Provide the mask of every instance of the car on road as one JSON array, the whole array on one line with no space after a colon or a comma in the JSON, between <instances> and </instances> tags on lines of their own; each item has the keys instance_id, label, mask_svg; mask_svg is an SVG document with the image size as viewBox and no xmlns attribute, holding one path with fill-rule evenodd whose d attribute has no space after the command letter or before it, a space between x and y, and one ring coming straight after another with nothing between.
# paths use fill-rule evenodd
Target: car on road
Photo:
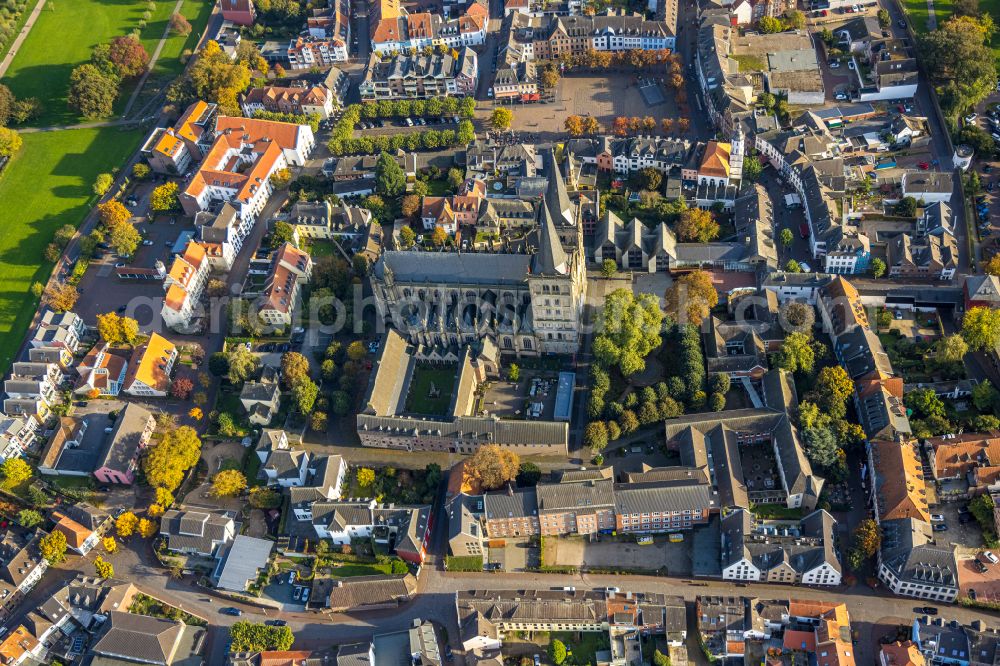
<instances>
[{"instance_id":1,"label":"car on road","mask_svg":"<svg viewBox=\"0 0 1000 666\"><path fill-rule=\"evenodd\" d=\"M845 101L849 98L848 97L847 93L840 91L835 94L835 99L839 101Z\"/></svg>"},{"instance_id":2,"label":"car on road","mask_svg":"<svg viewBox=\"0 0 1000 666\"><path fill-rule=\"evenodd\" d=\"M947 524L941 523L937 523L933 525L933 530L939 532L943 532L948 530L948 528Z\"/></svg>"},{"instance_id":3,"label":"car on road","mask_svg":"<svg viewBox=\"0 0 1000 666\"><path fill-rule=\"evenodd\" d=\"M540 654L534 654L533 657L534 666L541 666Z\"/></svg>"},{"instance_id":4,"label":"car on road","mask_svg":"<svg viewBox=\"0 0 1000 666\"><path fill-rule=\"evenodd\" d=\"M919 169L924 170L928 170L930 166L928 162L919 162L917 166L918 166Z\"/></svg>"},{"instance_id":5,"label":"car on road","mask_svg":"<svg viewBox=\"0 0 1000 666\"><path fill-rule=\"evenodd\" d=\"M223 607L218 610L222 614L238 617L242 615L242 610L234 607Z\"/></svg>"},{"instance_id":6,"label":"car on road","mask_svg":"<svg viewBox=\"0 0 1000 666\"><path fill-rule=\"evenodd\" d=\"M142 241L142 245L145 246L152 246L154 245L153 241L147 239Z\"/></svg>"},{"instance_id":7,"label":"car on road","mask_svg":"<svg viewBox=\"0 0 1000 666\"><path fill-rule=\"evenodd\" d=\"M905 20L901 19L900 18L897 22L897 26L903 29L907 28L906 27L906 23Z\"/></svg>"},{"instance_id":8,"label":"car on road","mask_svg":"<svg viewBox=\"0 0 1000 666\"><path fill-rule=\"evenodd\" d=\"M829 63L829 67L832 69L836 69L840 67L841 66L839 61L834 60Z\"/></svg>"},{"instance_id":9,"label":"car on road","mask_svg":"<svg viewBox=\"0 0 1000 666\"><path fill-rule=\"evenodd\" d=\"M278 619L266 620L265 624L269 626L273 626L277 627L286 626L287 622L284 620Z\"/></svg>"},{"instance_id":10,"label":"car on road","mask_svg":"<svg viewBox=\"0 0 1000 666\"><path fill-rule=\"evenodd\" d=\"M918 611L928 615L938 615L938 608L931 606L925 606L918 609Z\"/></svg>"},{"instance_id":11,"label":"car on road","mask_svg":"<svg viewBox=\"0 0 1000 666\"><path fill-rule=\"evenodd\" d=\"M932 522L943 522L945 521L945 517L943 515L939 514L931 514L930 517ZM899 317L896 318L902 319L901 314L901 312Z\"/></svg>"}]
</instances>

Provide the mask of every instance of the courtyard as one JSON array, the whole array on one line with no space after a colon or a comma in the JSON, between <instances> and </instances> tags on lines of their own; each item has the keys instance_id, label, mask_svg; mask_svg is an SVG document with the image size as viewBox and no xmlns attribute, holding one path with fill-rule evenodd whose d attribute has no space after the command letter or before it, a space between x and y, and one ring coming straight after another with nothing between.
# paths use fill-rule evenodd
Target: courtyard
<instances>
[{"instance_id":1,"label":"courtyard","mask_svg":"<svg viewBox=\"0 0 1000 666\"><path fill-rule=\"evenodd\" d=\"M558 382L558 373L546 372L530 372L522 371L518 382L502 381L495 381L489 384L480 403L482 412L498 415L503 418L553 420Z\"/></svg>"},{"instance_id":2,"label":"courtyard","mask_svg":"<svg viewBox=\"0 0 1000 666\"><path fill-rule=\"evenodd\" d=\"M405 403L405 411L409 413L433 416L445 416L452 404L457 376L458 366L454 364L437 365L424 363L419 363L414 368L411 375Z\"/></svg>"}]
</instances>

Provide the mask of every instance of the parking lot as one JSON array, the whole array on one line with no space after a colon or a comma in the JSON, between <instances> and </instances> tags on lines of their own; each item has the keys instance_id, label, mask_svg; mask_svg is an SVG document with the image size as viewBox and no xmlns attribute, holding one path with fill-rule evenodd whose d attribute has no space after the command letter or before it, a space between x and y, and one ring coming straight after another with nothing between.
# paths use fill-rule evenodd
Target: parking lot
<instances>
[{"instance_id":1,"label":"parking lot","mask_svg":"<svg viewBox=\"0 0 1000 666\"><path fill-rule=\"evenodd\" d=\"M544 135L548 133L563 135L565 118L570 115L593 116L606 128L610 128L615 117L651 116L656 120L658 133L661 118L679 118L679 111L672 93L663 84L658 84L660 96L653 92L648 86L648 80L642 79L647 85L645 98L640 88L640 79L634 73L617 72L606 75L570 75L560 80L554 101L548 104L516 105L511 107L514 115L512 128L517 131ZM664 101L650 106L645 99L658 100L661 95Z\"/></svg>"},{"instance_id":2,"label":"parking lot","mask_svg":"<svg viewBox=\"0 0 1000 666\"><path fill-rule=\"evenodd\" d=\"M614 537L605 535L595 536L601 541L592 541L583 537L547 537L545 544L545 564L552 566L588 567L602 569L645 571L658 571L671 576L691 576L690 534L686 534L682 543L670 543L665 535L656 535L651 545L639 545L633 536Z\"/></svg>"}]
</instances>

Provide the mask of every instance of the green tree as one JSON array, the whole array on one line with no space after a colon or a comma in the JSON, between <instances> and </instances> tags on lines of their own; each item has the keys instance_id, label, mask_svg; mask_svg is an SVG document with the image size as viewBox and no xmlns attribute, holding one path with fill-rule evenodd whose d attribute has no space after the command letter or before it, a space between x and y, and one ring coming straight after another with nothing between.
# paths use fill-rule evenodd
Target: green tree
<instances>
[{"instance_id":1,"label":"green tree","mask_svg":"<svg viewBox=\"0 0 1000 666\"><path fill-rule=\"evenodd\" d=\"M915 216L918 204L915 198L910 196L905 196L896 204L895 211L896 215L904 217L913 217Z\"/></svg>"},{"instance_id":2,"label":"green tree","mask_svg":"<svg viewBox=\"0 0 1000 666\"><path fill-rule=\"evenodd\" d=\"M671 666L671 661L668 656L663 654L659 649L656 649L653 655L653 666Z\"/></svg>"},{"instance_id":3,"label":"green tree","mask_svg":"<svg viewBox=\"0 0 1000 666\"><path fill-rule=\"evenodd\" d=\"M533 487L540 481L542 474L541 470L536 464L529 462L524 462L520 464L516 480L517 487Z\"/></svg>"},{"instance_id":4,"label":"green tree","mask_svg":"<svg viewBox=\"0 0 1000 666\"><path fill-rule=\"evenodd\" d=\"M32 509L23 509L19 511L17 518L17 522L22 526L29 529L40 525L44 519L41 513Z\"/></svg>"},{"instance_id":5,"label":"green tree","mask_svg":"<svg viewBox=\"0 0 1000 666\"><path fill-rule=\"evenodd\" d=\"M112 174L108 173L100 173L96 178L93 187L93 192L99 196L106 194L111 187L114 181Z\"/></svg>"},{"instance_id":6,"label":"green tree","mask_svg":"<svg viewBox=\"0 0 1000 666\"><path fill-rule=\"evenodd\" d=\"M148 178L152 172L150 168L146 163L138 162L133 165L132 171L133 177L140 181Z\"/></svg>"},{"instance_id":7,"label":"green tree","mask_svg":"<svg viewBox=\"0 0 1000 666\"><path fill-rule=\"evenodd\" d=\"M794 236L792 231L787 228L783 228L779 235L779 239L782 245L786 248L791 247L794 242Z\"/></svg>"},{"instance_id":8,"label":"green tree","mask_svg":"<svg viewBox=\"0 0 1000 666\"><path fill-rule=\"evenodd\" d=\"M251 506L258 509L267 510L278 508L282 502L282 495L275 490L264 487L255 487L250 490L249 501Z\"/></svg>"},{"instance_id":9,"label":"green tree","mask_svg":"<svg viewBox=\"0 0 1000 666\"><path fill-rule=\"evenodd\" d=\"M39 551L42 557L51 565L56 565L64 561L66 557L67 545L67 541L65 535L60 531L53 531L40 540L39 545Z\"/></svg>"},{"instance_id":10,"label":"green tree","mask_svg":"<svg viewBox=\"0 0 1000 666\"><path fill-rule=\"evenodd\" d=\"M552 639L549 644L548 653L550 660L557 666L561 666L565 661L567 657L567 652L565 644L561 641L557 639Z\"/></svg>"},{"instance_id":11,"label":"green tree","mask_svg":"<svg viewBox=\"0 0 1000 666\"><path fill-rule=\"evenodd\" d=\"M231 382L235 384L242 384L256 374L259 364L259 358L242 345L237 345L228 354L228 375Z\"/></svg>"},{"instance_id":12,"label":"green tree","mask_svg":"<svg viewBox=\"0 0 1000 666\"><path fill-rule=\"evenodd\" d=\"M383 151L377 159L375 168L376 178L376 191L380 196L396 198L404 192L406 184L406 176L394 157Z\"/></svg>"},{"instance_id":13,"label":"green tree","mask_svg":"<svg viewBox=\"0 0 1000 666\"><path fill-rule=\"evenodd\" d=\"M821 369L817 376L816 391L819 396L819 405L829 414L838 414L833 418L840 418L844 413L846 401L850 398L854 391L854 385L850 377L844 368L838 365L825 367Z\"/></svg>"},{"instance_id":14,"label":"green tree","mask_svg":"<svg viewBox=\"0 0 1000 666\"><path fill-rule=\"evenodd\" d=\"M415 244L416 234L410 226L404 224L400 230L399 235L400 244L403 249L409 249Z\"/></svg>"},{"instance_id":15,"label":"green tree","mask_svg":"<svg viewBox=\"0 0 1000 666\"><path fill-rule=\"evenodd\" d=\"M980 412L988 413L997 411L997 406L1000 405L1000 392L988 381L984 381L977 384L972 391L972 397L973 403Z\"/></svg>"},{"instance_id":16,"label":"green tree","mask_svg":"<svg viewBox=\"0 0 1000 666\"><path fill-rule=\"evenodd\" d=\"M997 79L994 59L988 44L992 35L992 20L987 24L984 20L967 16L957 16L946 21L935 30L918 36L918 52L932 82L940 89L943 106L961 111L974 106L988 97L995 88Z\"/></svg>"},{"instance_id":17,"label":"green tree","mask_svg":"<svg viewBox=\"0 0 1000 666\"><path fill-rule=\"evenodd\" d=\"M759 158L755 155L749 155L744 158L743 169L743 178L748 182L756 182L759 178L763 170L763 166Z\"/></svg>"},{"instance_id":18,"label":"green tree","mask_svg":"<svg viewBox=\"0 0 1000 666\"><path fill-rule=\"evenodd\" d=\"M282 221L277 221L271 233L271 241L274 246L280 246L285 243L293 241L294 237L294 228L288 222Z\"/></svg>"},{"instance_id":19,"label":"green tree","mask_svg":"<svg viewBox=\"0 0 1000 666\"><path fill-rule=\"evenodd\" d=\"M520 367L515 363L511 363L508 369L508 379L513 382L519 381L520 375Z\"/></svg>"},{"instance_id":20,"label":"green tree","mask_svg":"<svg viewBox=\"0 0 1000 666\"><path fill-rule=\"evenodd\" d=\"M884 28L889 26L891 22L891 18L889 12L885 8L880 8L877 12L877 19L880 26Z\"/></svg>"},{"instance_id":21,"label":"green tree","mask_svg":"<svg viewBox=\"0 0 1000 666\"><path fill-rule=\"evenodd\" d=\"M867 559L873 557L878 551L880 547L882 537L880 528L874 519L866 518L859 523L852 535L852 547L858 550Z\"/></svg>"},{"instance_id":22,"label":"green tree","mask_svg":"<svg viewBox=\"0 0 1000 666\"><path fill-rule=\"evenodd\" d=\"M776 357L777 366L791 372L799 372L807 374L812 372L815 360L815 353L812 346L810 337L802 333L794 332L786 337Z\"/></svg>"},{"instance_id":23,"label":"green tree","mask_svg":"<svg viewBox=\"0 0 1000 666\"><path fill-rule=\"evenodd\" d=\"M280 651L286 651L290 649L294 641L294 637L289 626L270 626L263 624L240 621L230 626L231 648L232 652L258 652L271 650Z\"/></svg>"},{"instance_id":24,"label":"green tree","mask_svg":"<svg viewBox=\"0 0 1000 666\"><path fill-rule=\"evenodd\" d=\"M784 29L781 21L773 17L765 16L758 21L758 27L763 34L771 34L780 32Z\"/></svg>"},{"instance_id":25,"label":"green tree","mask_svg":"<svg viewBox=\"0 0 1000 666\"><path fill-rule=\"evenodd\" d=\"M976 351L989 351L995 349L1000 341L1000 311L985 307L973 307L968 310L963 317L961 333L971 350Z\"/></svg>"},{"instance_id":26,"label":"green tree","mask_svg":"<svg viewBox=\"0 0 1000 666\"><path fill-rule=\"evenodd\" d=\"M586 427L584 433L584 444L593 451L599 451L604 449L608 443L608 434L606 426L603 421L592 421Z\"/></svg>"},{"instance_id":27,"label":"green tree","mask_svg":"<svg viewBox=\"0 0 1000 666\"><path fill-rule=\"evenodd\" d=\"M319 392L319 387L310 379L306 378L295 384L292 389L292 397L297 410L302 414L310 414L314 408L315 402Z\"/></svg>"},{"instance_id":28,"label":"green tree","mask_svg":"<svg viewBox=\"0 0 1000 666\"><path fill-rule=\"evenodd\" d=\"M619 289L607 296L599 327L600 331L594 339L593 350L598 363L605 367L616 366L626 376L641 372L645 367L645 357L660 345L662 324L664 316L656 297L650 294L633 295L631 290Z\"/></svg>"},{"instance_id":29,"label":"green tree","mask_svg":"<svg viewBox=\"0 0 1000 666\"><path fill-rule=\"evenodd\" d=\"M602 263L601 269L601 273L604 278L610 278L616 275L618 267L616 262L612 259L605 259Z\"/></svg>"},{"instance_id":30,"label":"green tree","mask_svg":"<svg viewBox=\"0 0 1000 666\"><path fill-rule=\"evenodd\" d=\"M776 100L775 96L771 93L767 92L763 92L758 95L758 104L765 109L770 110L774 107Z\"/></svg>"},{"instance_id":31,"label":"green tree","mask_svg":"<svg viewBox=\"0 0 1000 666\"><path fill-rule=\"evenodd\" d=\"M882 259L876 257L872 260L871 265L871 269L873 277L877 279L885 275L887 267L885 263Z\"/></svg>"},{"instance_id":32,"label":"green tree","mask_svg":"<svg viewBox=\"0 0 1000 666\"><path fill-rule=\"evenodd\" d=\"M798 261L792 259L788 259L784 267L786 272L793 273L801 273L802 269Z\"/></svg>"},{"instance_id":33,"label":"green tree","mask_svg":"<svg viewBox=\"0 0 1000 666\"><path fill-rule=\"evenodd\" d=\"M946 413L946 409L942 400L938 397L933 389L929 388L911 390L904 395L904 402L905 406L912 410L920 417L926 418L935 416L944 417Z\"/></svg>"},{"instance_id":34,"label":"green tree","mask_svg":"<svg viewBox=\"0 0 1000 666\"><path fill-rule=\"evenodd\" d=\"M69 106L77 111L86 118L101 118L112 115L114 103L119 93L118 82L114 77L107 74L94 65L88 63L75 67L70 76L70 87L67 99Z\"/></svg>"},{"instance_id":35,"label":"green tree","mask_svg":"<svg viewBox=\"0 0 1000 666\"><path fill-rule=\"evenodd\" d=\"M813 464L825 469L835 467L840 459L841 451L836 439L831 431L825 428L809 428L802 431L807 456Z\"/></svg>"}]
</instances>

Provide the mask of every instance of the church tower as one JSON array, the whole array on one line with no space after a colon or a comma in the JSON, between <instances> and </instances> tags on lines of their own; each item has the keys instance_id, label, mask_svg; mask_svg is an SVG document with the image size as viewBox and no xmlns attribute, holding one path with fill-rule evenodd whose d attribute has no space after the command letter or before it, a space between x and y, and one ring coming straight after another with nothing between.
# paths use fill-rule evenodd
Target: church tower
<instances>
[{"instance_id":1,"label":"church tower","mask_svg":"<svg viewBox=\"0 0 1000 666\"><path fill-rule=\"evenodd\" d=\"M742 180L743 163L745 154L745 136L740 123L736 123L736 127L731 142L730 165L730 180L738 182Z\"/></svg>"}]
</instances>

